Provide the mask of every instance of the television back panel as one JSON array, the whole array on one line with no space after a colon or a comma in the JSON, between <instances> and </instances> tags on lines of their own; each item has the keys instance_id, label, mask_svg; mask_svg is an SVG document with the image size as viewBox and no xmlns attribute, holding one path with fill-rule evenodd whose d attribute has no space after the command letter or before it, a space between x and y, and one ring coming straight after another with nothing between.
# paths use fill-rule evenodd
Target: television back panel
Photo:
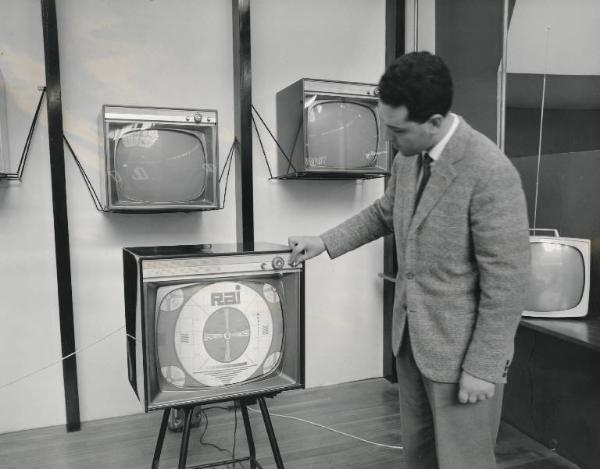
<instances>
[{"instance_id":1,"label":"television back panel","mask_svg":"<svg viewBox=\"0 0 600 469\"><path fill-rule=\"evenodd\" d=\"M527 317L548 318L569 318L586 316L588 312L590 287L590 265L591 259L590 240L573 238L544 236L530 236L531 254L531 275L529 287L529 291L523 316Z\"/></svg>"},{"instance_id":2,"label":"television back panel","mask_svg":"<svg viewBox=\"0 0 600 469\"><path fill-rule=\"evenodd\" d=\"M100 120L104 136L105 164L103 178L105 182L103 195L106 210L120 212L182 211L221 209L219 202L217 112L213 110L152 108L104 105Z\"/></svg>"},{"instance_id":3,"label":"television back panel","mask_svg":"<svg viewBox=\"0 0 600 469\"><path fill-rule=\"evenodd\" d=\"M123 253L128 372L131 385L146 411L174 406L231 400L246 396L268 395L304 387L304 266L292 267L288 265L289 249L284 246L256 242L253 246L235 245L208 245L124 248Z\"/></svg>"},{"instance_id":4,"label":"television back panel","mask_svg":"<svg viewBox=\"0 0 600 469\"><path fill-rule=\"evenodd\" d=\"M5 85L2 73L0 72L0 175L10 173L10 162L8 140L8 119Z\"/></svg>"},{"instance_id":5,"label":"television back panel","mask_svg":"<svg viewBox=\"0 0 600 469\"><path fill-rule=\"evenodd\" d=\"M278 162L283 166L279 178L363 178L378 177L389 174L389 143L385 141L377 109L378 102L376 85L312 79L302 79L277 92L277 134L279 143L287 155L288 160L282 155Z\"/></svg>"}]
</instances>

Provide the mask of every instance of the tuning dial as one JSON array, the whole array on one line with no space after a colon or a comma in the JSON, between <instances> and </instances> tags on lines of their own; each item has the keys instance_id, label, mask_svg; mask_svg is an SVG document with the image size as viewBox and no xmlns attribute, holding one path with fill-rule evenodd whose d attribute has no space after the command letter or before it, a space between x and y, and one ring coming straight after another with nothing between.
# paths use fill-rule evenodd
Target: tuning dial
<instances>
[{"instance_id":1,"label":"tuning dial","mask_svg":"<svg viewBox=\"0 0 600 469\"><path fill-rule=\"evenodd\" d=\"M194 121L197 123L201 123L203 120L203 115L199 113L195 113L194 116Z\"/></svg>"},{"instance_id":2,"label":"tuning dial","mask_svg":"<svg viewBox=\"0 0 600 469\"><path fill-rule=\"evenodd\" d=\"M285 264L285 260L281 257L279 256L275 256L272 261L272 265L274 269L280 269L284 268Z\"/></svg>"}]
</instances>

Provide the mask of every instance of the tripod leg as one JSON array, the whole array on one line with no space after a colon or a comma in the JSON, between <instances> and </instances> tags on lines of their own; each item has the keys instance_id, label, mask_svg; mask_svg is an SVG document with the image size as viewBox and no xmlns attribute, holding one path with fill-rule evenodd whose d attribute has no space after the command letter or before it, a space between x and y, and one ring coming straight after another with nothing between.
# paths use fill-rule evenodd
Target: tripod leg
<instances>
[{"instance_id":1,"label":"tripod leg","mask_svg":"<svg viewBox=\"0 0 600 469\"><path fill-rule=\"evenodd\" d=\"M269 439L271 446L277 469L284 469L282 458L280 453L272 424L264 397L261 396L257 399L259 403L265 426Z\"/></svg>"},{"instance_id":2,"label":"tripod leg","mask_svg":"<svg viewBox=\"0 0 600 469\"><path fill-rule=\"evenodd\" d=\"M190 432L191 427L191 423L193 412L193 407L192 406L185 408L184 425L182 436L180 451L180 455L178 469L185 469L186 465Z\"/></svg>"},{"instance_id":3,"label":"tripod leg","mask_svg":"<svg viewBox=\"0 0 600 469\"><path fill-rule=\"evenodd\" d=\"M250 461L251 469L256 469L256 455L252 432L249 419L248 412L245 402L240 400L239 402L243 418L244 424L248 445L250 456Z\"/></svg>"},{"instance_id":4,"label":"tripod leg","mask_svg":"<svg viewBox=\"0 0 600 469\"><path fill-rule=\"evenodd\" d=\"M170 413L170 408L164 410L161 424L157 441L155 449L154 457L152 463L152 469L159 469L159 462L164 440L165 435L167 427L168 420Z\"/></svg>"}]
</instances>

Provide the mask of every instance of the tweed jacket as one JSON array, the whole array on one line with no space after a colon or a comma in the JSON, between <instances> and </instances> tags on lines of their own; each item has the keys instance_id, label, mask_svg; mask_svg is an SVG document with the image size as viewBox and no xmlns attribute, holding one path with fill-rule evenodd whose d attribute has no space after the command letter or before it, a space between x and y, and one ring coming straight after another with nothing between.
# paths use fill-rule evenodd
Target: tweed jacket
<instances>
[{"instance_id":1,"label":"tweed jacket","mask_svg":"<svg viewBox=\"0 0 600 469\"><path fill-rule=\"evenodd\" d=\"M415 360L422 374L430 380L450 383L458 381L462 370L490 382L504 383L513 354L515 333L523 310L529 271L530 252L526 203L519 175L509 159L486 137L473 129L461 117L459 125L432 169L430 177L413 216L413 208L417 177L417 158L396 155L388 185L383 196L361 212L321 235L329 255L333 258L387 234L394 234L398 261L392 327L392 344L395 355L399 351L405 327L408 327Z\"/></svg>"}]
</instances>

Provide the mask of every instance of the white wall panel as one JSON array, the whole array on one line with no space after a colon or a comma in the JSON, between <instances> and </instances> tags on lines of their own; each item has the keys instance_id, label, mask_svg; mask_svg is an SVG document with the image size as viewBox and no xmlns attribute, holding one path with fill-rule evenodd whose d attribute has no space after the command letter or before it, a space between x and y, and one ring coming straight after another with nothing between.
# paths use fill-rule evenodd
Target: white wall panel
<instances>
[{"instance_id":1,"label":"white wall panel","mask_svg":"<svg viewBox=\"0 0 600 469\"><path fill-rule=\"evenodd\" d=\"M315 78L358 82L377 83L385 67L385 1L359 0L298 1L289 0L253 0L251 15L253 102L274 133L276 118L275 93L300 78ZM325 254L307 263L306 283L306 374L308 386L324 385L382 375L382 281L376 276L383 266L383 244L380 239L332 262ZM287 243L288 236L296 234L319 234L367 206L383 193L383 180L335 181L300 181L268 180L269 174L255 137L254 154L255 220L256 239ZM276 146L264 130L259 127L272 167L277 165Z\"/></svg>"},{"instance_id":2,"label":"white wall panel","mask_svg":"<svg viewBox=\"0 0 600 469\"><path fill-rule=\"evenodd\" d=\"M539 73L575 75L600 75L600 56L597 51L600 43L600 8L597 0L579 0L571 2L542 0L516 0L508 34L507 51L507 70L512 73Z\"/></svg>"},{"instance_id":3,"label":"white wall panel","mask_svg":"<svg viewBox=\"0 0 600 469\"><path fill-rule=\"evenodd\" d=\"M233 82L231 2L222 0L57 0L64 130L95 187L99 191L103 149L97 119L103 104L212 108L219 110L219 148L222 164L233 138ZM141 408L127 382L125 347L121 251L124 246L235 242L234 175L232 171L225 210L201 213L139 214L98 213L70 154L65 149L76 346L82 349L77 361L82 421L140 412ZM276 92L297 79L305 77L376 83L384 69L385 0L356 0L298 1L252 0L252 100L274 131ZM42 115L23 183L0 188L1 296L0 367L4 372L1 384L60 359L60 352L46 117ZM324 255L307 263L307 384L313 386L381 376L382 285L376 274L382 267L383 245L380 240L332 262ZM286 243L289 234L317 234L370 204L383 193L383 180L341 181L271 181L255 138L254 184L256 240ZM38 94L36 86L44 81L42 34L39 1L0 1L0 66L8 83L11 141L23 143ZM1 432L65 423L61 366L57 365L15 385L0 389ZM266 138L267 152L274 159L276 146Z\"/></svg>"},{"instance_id":4,"label":"white wall panel","mask_svg":"<svg viewBox=\"0 0 600 469\"><path fill-rule=\"evenodd\" d=\"M47 120L44 102L33 138L29 157L22 182L0 182L0 417L0 433L39 426L59 424L66 422L62 373L53 224ZM40 94L37 87L45 83L43 40L40 2L36 0L11 1L0 0L0 69L5 78L10 152L9 172L15 173ZM41 372L7 386L11 382L53 363L55 364Z\"/></svg>"},{"instance_id":5,"label":"white wall panel","mask_svg":"<svg viewBox=\"0 0 600 469\"><path fill-rule=\"evenodd\" d=\"M220 0L147 1L143 0L57 0L64 131L96 188L100 187L100 165L103 161L102 134L98 128L98 117L103 104L217 109L219 113L219 153L223 164L233 137L233 84L231 3ZM126 214L104 213L95 210L82 178L68 152L66 157L76 342L78 347L94 342L124 325L124 314L121 249L126 246L235 242L235 202L231 190L224 210L206 212L151 214ZM82 421L139 412L141 408L127 380L124 330L79 354L78 369L81 415ZM232 170L230 184L235 182Z\"/></svg>"}]
</instances>

